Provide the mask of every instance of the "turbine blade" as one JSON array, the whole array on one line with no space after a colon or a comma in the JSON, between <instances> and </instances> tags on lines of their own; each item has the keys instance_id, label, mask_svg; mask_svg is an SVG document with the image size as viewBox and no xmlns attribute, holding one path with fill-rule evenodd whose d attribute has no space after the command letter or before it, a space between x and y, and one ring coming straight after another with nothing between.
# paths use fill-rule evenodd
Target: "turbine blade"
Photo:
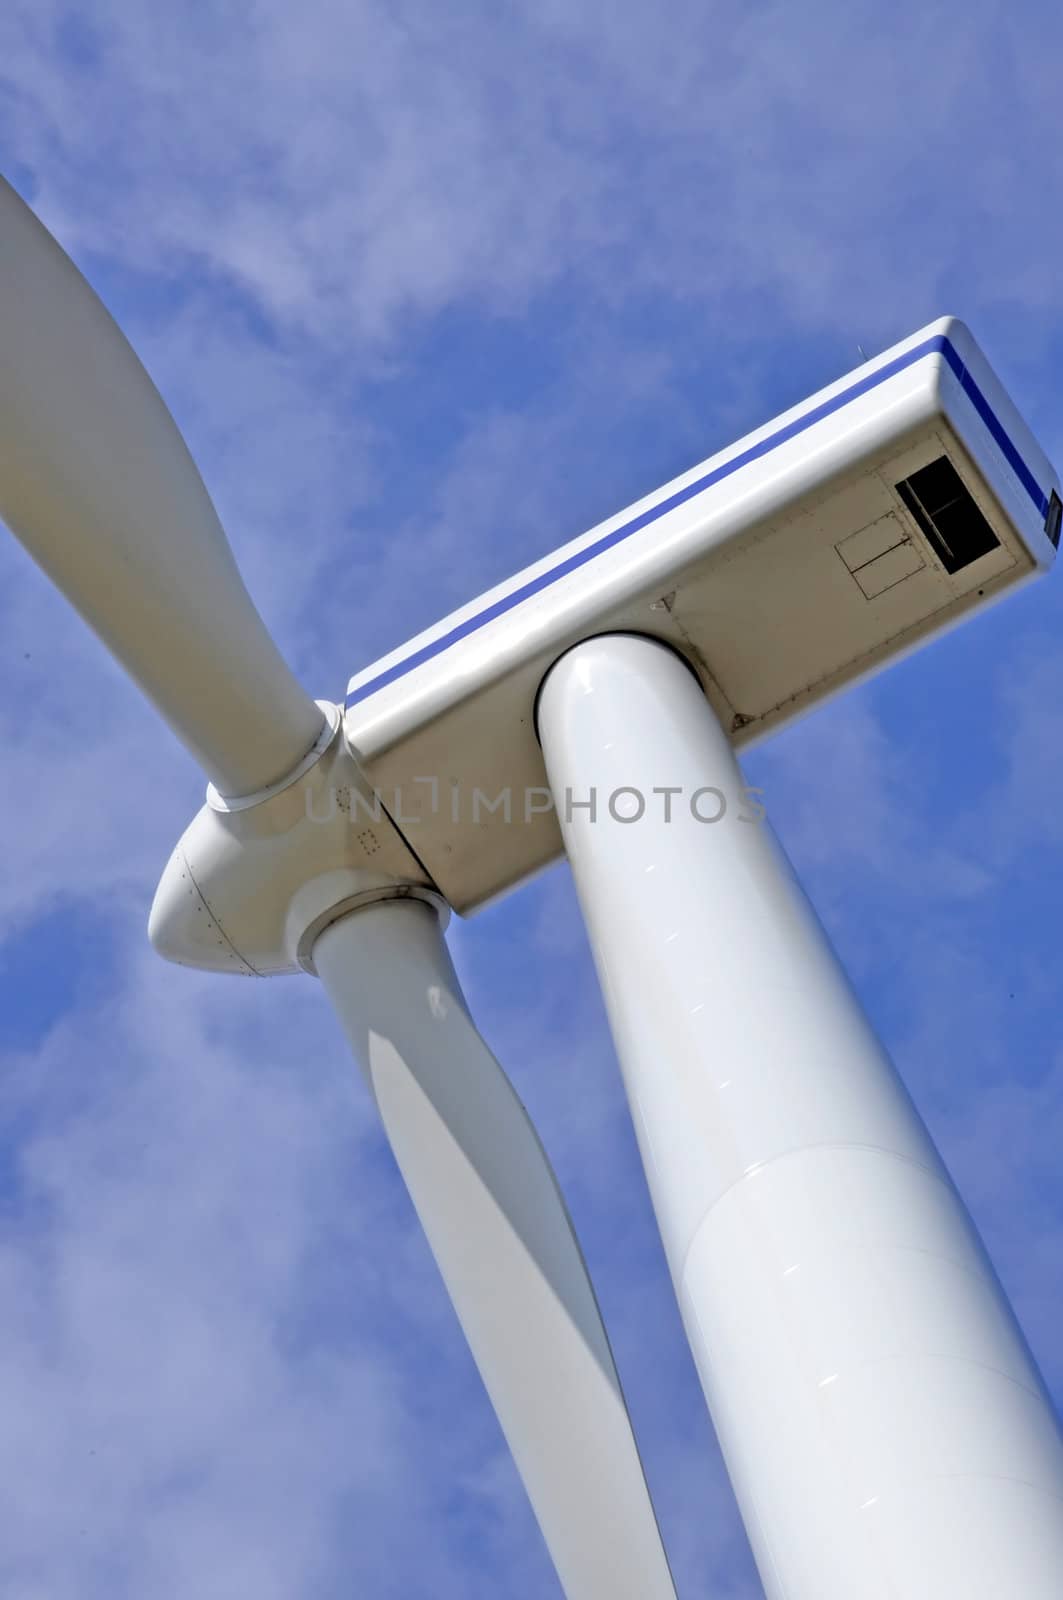
<instances>
[{"instance_id":1,"label":"turbine blade","mask_svg":"<svg viewBox=\"0 0 1063 1600\"><path fill-rule=\"evenodd\" d=\"M225 796L248 795L287 774L314 742L323 718L283 662L242 582L211 501L175 423L124 336L74 265L12 188L0 178L0 516L134 678Z\"/></svg>"},{"instance_id":2,"label":"turbine blade","mask_svg":"<svg viewBox=\"0 0 1063 1600\"><path fill-rule=\"evenodd\" d=\"M371 1084L390 1143L525 1485L568 1600L674 1600L675 1593L619 1380L591 1282L553 1171L523 1106L470 1019L434 910L420 901L395 899L357 910L325 931L313 949L314 962Z\"/></svg>"}]
</instances>

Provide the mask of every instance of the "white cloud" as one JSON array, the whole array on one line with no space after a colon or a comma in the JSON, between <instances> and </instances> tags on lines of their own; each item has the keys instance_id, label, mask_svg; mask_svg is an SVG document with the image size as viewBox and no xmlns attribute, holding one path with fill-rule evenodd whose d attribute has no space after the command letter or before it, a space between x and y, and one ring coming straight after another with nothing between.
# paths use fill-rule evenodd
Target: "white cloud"
<instances>
[{"instance_id":1,"label":"white cloud","mask_svg":"<svg viewBox=\"0 0 1063 1600\"><path fill-rule=\"evenodd\" d=\"M292 1596L342 1593L360 1571L373 1594L407 1595L425 1558L440 1563L440 1594L464 1592L436 1483L450 1476L469 1530L501 1513L544 1571L530 1523L412 1217L399 1199L397 1179L380 1177L374 1118L310 985L291 998L290 1034L275 1031L283 1010L265 985L221 985L159 968L147 953L125 948L122 983L94 1013L69 1015L35 1056L8 1060L3 1107L23 1128L0 1241L0 1274L5 1290L2 1465L10 1516L0 1570L5 1593L72 1597L98 1593ZM424 1413L460 1393L469 1417L457 1436ZM375 1518L379 1551L395 1546L389 1566L359 1534ZM434 1363L418 1384L404 1341ZM408 1543L411 1518L418 1522L418 1547Z\"/></svg>"},{"instance_id":2,"label":"white cloud","mask_svg":"<svg viewBox=\"0 0 1063 1600\"><path fill-rule=\"evenodd\" d=\"M248 4L158 14L112 0L86 17L55 1L23 3L6 9L2 57L10 63L9 145L39 185L45 214L85 250L120 251L155 272L217 272L248 291L270 316L323 338L401 336L406 321L474 296L485 309L519 311L529 297L573 275L614 298L645 290L705 303L724 321L726 296L762 294L821 325L847 318L855 341L919 316L955 278L956 258L978 243L977 260L964 259L966 292L995 297L1034 198L1028 167L1052 161L1050 130L1059 126L1055 82L1029 47L1022 16L989 0L969 8L959 32L940 6L781 6L673 7L666 28L650 5L521 6L498 18L469 3L445 8ZM1024 295L1045 302L1052 285L1024 250ZM927 239L945 188L949 238ZM1050 208L1039 208L1039 229L1056 229Z\"/></svg>"}]
</instances>

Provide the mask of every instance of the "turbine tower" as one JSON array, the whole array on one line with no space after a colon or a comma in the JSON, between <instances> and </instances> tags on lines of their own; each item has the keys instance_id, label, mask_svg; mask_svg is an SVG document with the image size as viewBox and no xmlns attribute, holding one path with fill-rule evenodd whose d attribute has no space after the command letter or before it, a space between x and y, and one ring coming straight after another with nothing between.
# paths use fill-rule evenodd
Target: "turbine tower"
<instances>
[{"instance_id":1,"label":"turbine tower","mask_svg":"<svg viewBox=\"0 0 1063 1600\"><path fill-rule=\"evenodd\" d=\"M0 515L130 673L206 772L208 796L167 863L150 916L149 936L167 958L222 973L318 975L346 1030L570 1600L674 1600L675 1593L606 1331L557 1182L525 1110L470 1019L442 937L450 909L468 914L566 850L587 923L651 1192L686 1329L769 1600L1057 1599L1063 1592L1063 1443L1051 1402L963 1205L740 773L734 752L1051 566L1060 537L1059 482L967 331L952 319L933 325L354 676L343 706L307 697L279 655L243 585L203 483L157 391L94 292L13 190L0 187Z\"/></svg>"}]
</instances>

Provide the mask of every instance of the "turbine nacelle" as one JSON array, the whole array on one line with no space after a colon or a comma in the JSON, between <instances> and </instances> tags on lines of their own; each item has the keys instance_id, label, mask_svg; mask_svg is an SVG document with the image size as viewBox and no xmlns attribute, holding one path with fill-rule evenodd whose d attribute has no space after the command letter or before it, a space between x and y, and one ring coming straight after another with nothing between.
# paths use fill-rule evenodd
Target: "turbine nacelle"
<instances>
[{"instance_id":1,"label":"turbine nacelle","mask_svg":"<svg viewBox=\"0 0 1063 1600\"><path fill-rule=\"evenodd\" d=\"M633 632L661 639L687 660L735 747L748 745L1052 567L1060 534L1059 480L963 323L943 318L496 588L350 679L344 734L373 788L402 802L403 828L440 891L458 911L467 911L522 881L561 853L562 843L535 727L535 699L550 664L581 639L607 632Z\"/></svg>"}]
</instances>

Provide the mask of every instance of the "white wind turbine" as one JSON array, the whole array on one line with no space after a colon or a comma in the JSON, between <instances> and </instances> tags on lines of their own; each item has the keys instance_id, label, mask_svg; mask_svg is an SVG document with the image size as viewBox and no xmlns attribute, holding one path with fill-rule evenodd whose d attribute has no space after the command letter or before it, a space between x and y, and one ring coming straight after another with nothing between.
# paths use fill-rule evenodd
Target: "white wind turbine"
<instances>
[{"instance_id":1,"label":"white wind turbine","mask_svg":"<svg viewBox=\"0 0 1063 1600\"><path fill-rule=\"evenodd\" d=\"M1060 534L1059 482L962 325L939 322L443 622L352 680L344 708L308 699L278 654L244 588L204 486L166 408L115 324L58 246L8 186L0 187L0 515L138 682L208 775L207 802L174 851L157 893L148 931L161 953L194 966L248 974L308 971L320 976L349 1036L570 1600L666 1600L675 1594L603 1322L556 1180L522 1106L470 1020L441 936L449 907L467 912L567 849L574 868L677 1297L765 1587L771 1600L1056 1600L1063 1591L1063 1445L1054 1411L990 1265L919 1118L866 1022L801 891L744 788L732 751L1050 566Z\"/></svg>"}]
</instances>

